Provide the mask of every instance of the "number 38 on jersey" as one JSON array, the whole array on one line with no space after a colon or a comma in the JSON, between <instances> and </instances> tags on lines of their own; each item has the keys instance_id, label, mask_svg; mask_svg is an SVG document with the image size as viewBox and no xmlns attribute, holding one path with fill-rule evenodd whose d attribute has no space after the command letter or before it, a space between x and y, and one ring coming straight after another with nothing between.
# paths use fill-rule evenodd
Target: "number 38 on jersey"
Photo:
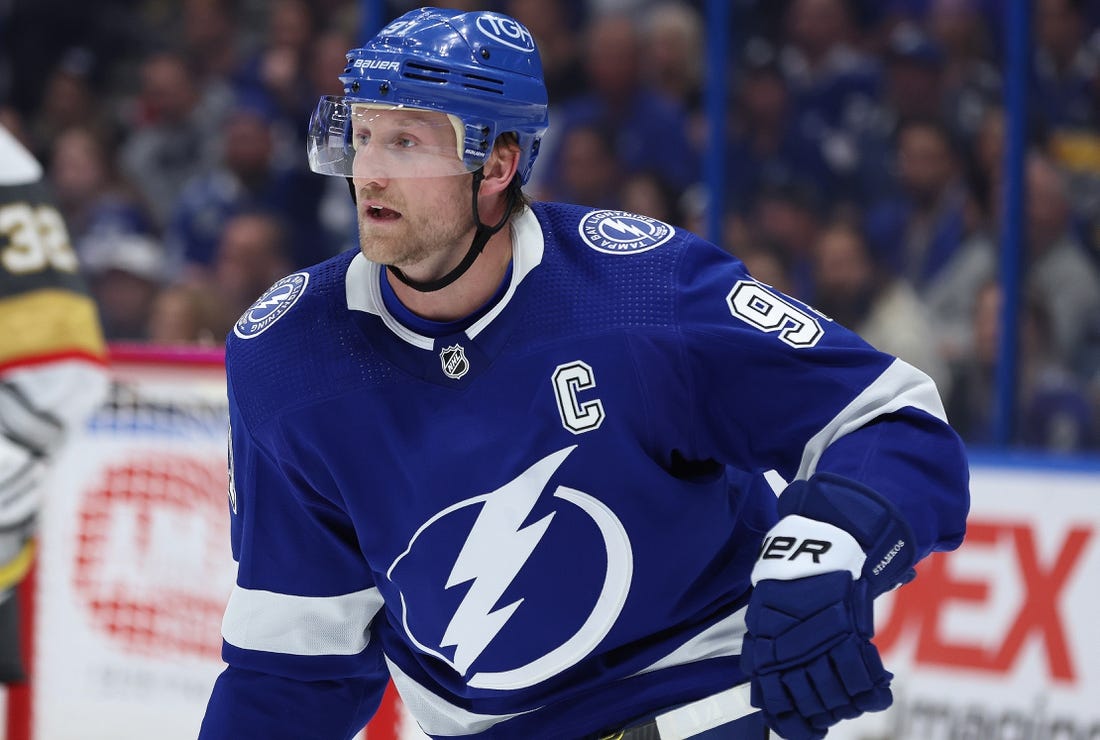
<instances>
[{"instance_id":1,"label":"number 38 on jersey","mask_svg":"<svg viewBox=\"0 0 1100 740\"><path fill-rule=\"evenodd\" d=\"M66 272L75 272L78 267L78 259L70 244L69 236L61 216L55 208L47 205L33 206L24 201L0 206L0 266L6 271L16 275L41 271L50 268Z\"/></svg>"}]
</instances>

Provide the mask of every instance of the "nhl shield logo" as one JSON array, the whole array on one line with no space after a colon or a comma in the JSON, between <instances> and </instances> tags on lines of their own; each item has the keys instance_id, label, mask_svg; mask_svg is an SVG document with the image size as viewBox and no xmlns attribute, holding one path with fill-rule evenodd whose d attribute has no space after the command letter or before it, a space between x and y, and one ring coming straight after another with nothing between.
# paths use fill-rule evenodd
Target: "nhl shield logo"
<instances>
[{"instance_id":1,"label":"nhl shield logo","mask_svg":"<svg viewBox=\"0 0 1100 740\"><path fill-rule=\"evenodd\" d=\"M444 374L453 379L460 379L468 372L470 365L463 348L460 344L456 344L443 348L440 354L441 365Z\"/></svg>"}]
</instances>

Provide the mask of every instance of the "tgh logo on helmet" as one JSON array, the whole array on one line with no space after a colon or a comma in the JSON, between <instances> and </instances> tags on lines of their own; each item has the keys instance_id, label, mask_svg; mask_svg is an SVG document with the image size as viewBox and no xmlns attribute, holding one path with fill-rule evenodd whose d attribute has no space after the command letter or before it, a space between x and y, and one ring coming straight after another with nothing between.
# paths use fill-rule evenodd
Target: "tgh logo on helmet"
<instances>
[{"instance_id":1,"label":"tgh logo on helmet","mask_svg":"<svg viewBox=\"0 0 1100 740\"><path fill-rule=\"evenodd\" d=\"M532 35L526 27L509 17L484 13L477 17L476 25L480 31L507 46L520 51L530 53L535 50L535 43Z\"/></svg>"}]
</instances>

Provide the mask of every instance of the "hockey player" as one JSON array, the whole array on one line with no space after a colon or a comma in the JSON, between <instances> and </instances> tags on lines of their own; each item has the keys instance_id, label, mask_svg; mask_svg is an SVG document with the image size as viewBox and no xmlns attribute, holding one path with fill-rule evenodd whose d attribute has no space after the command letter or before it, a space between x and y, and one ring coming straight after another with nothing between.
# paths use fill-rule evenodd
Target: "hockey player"
<instances>
[{"instance_id":1,"label":"hockey player","mask_svg":"<svg viewBox=\"0 0 1100 740\"><path fill-rule=\"evenodd\" d=\"M0 682L13 682L25 679L19 634L17 588L33 561L35 524L49 468L68 431L80 424L105 397L107 388L104 344L96 309L78 272L78 263L61 216L45 186L40 165L6 128L0 126Z\"/></svg>"},{"instance_id":2,"label":"hockey player","mask_svg":"<svg viewBox=\"0 0 1100 740\"><path fill-rule=\"evenodd\" d=\"M771 726L787 739L820 738L837 722L890 704L890 677L871 642L873 598L911 578L918 559L961 543L968 506L968 466L930 378L903 362L879 352L829 318L753 279L738 260L694 235L641 215L526 201L522 194L548 121L538 52L526 27L499 13L420 9L401 16L348 56L342 97L322 99L311 122L307 155L315 172L348 178L358 211L361 248L277 281L238 321L226 347L231 429L229 508L237 580L222 625L225 670L215 682L201 738L350 738L372 717L388 678L427 735L454 738L761 738ZM778 500L764 479L788 482Z\"/></svg>"}]
</instances>

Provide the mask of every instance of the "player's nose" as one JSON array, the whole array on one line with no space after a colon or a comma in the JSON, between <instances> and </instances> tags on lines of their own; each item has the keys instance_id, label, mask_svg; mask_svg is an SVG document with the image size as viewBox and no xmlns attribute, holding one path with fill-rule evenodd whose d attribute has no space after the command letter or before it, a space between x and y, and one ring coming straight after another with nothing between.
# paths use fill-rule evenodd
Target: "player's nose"
<instances>
[{"instance_id":1,"label":"player's nose","mask_svg":"<svg viewBox=\"0 0 1100 740\"><path fill-rule=\"evenodd\" d=\"M382 151L371 142L358 148L355 153L352 170L352 176L358 190L374 183L383 188L390 178L390 171L393 165L388 160L386 153Z\"/></svg>"},{"instance_id":2,"label":"player's nose","mask_svg":"<svg viewBox=\"0 0 1100 740\"><path fill-rule=\"evenodd\" d=\"M369 199L372 193L383 190L387 187L390 178L379 172L356 175L352 178L355 190L359 200Z\"/></svg>"}]
</instances>

